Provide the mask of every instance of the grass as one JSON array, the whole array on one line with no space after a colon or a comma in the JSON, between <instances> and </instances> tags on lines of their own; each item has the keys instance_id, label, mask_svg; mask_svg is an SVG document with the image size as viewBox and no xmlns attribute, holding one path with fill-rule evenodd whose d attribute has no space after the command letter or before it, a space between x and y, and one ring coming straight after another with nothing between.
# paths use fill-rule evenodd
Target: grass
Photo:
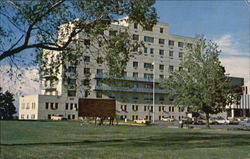
<instances>
[{"instance_id":1,"label":"grass","mask_svg":"<svg viewBox=\"0 0 250 159\"><path fill-rule=\"evenodd\" d=\"M211 130L205 129L196 130L192 129L184 129L149 126L144 127L138 126L102 126L88 125L80 126L79 122L71 121L48 122L36 121L0 121L1 127L1 152L0 159L30 158L39 159L47 158L56 159L70 158L75 159L87 158L91 159L95 158L99 159L103 158L114 159L139 159L137 158L150 159L156 158L165 159L219 159L223 158L230 159L250 159L250 132L244 131Z\"/></svg>"}]
</instances>

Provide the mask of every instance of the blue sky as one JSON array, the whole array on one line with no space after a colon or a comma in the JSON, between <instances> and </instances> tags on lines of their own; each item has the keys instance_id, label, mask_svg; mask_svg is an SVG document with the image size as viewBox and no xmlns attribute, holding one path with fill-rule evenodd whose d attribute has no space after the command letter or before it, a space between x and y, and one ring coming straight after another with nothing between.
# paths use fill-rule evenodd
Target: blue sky
<instances>
[{"instance_id":1,"label":"blue sky","mask_svg":"<svg viewBox=\"0 0 250 159\"><path fill-rule=\"evenodd\" d=\"M157 10L160 22L168 23L170 26L170 33L184 36L193 37L198 34L204 34L207 39L215 42L221 47L219 47L222 51L220 58L223 65L225 65L227 73L228 73L232 76L244 77L246 83L249 79L249 17L249 8L246 1L242 0L228 1L224 0L216 1L197 1L193 0L189 1L177 1L167 0L165 1L157 1L155 5Z\"/></svg>"}]
</instances>

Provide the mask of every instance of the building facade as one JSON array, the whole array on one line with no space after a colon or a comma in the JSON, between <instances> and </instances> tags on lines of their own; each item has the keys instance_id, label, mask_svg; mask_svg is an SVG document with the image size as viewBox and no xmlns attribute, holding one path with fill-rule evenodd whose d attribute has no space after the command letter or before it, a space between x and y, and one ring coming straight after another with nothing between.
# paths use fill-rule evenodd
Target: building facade
<instances>
[{"instance_id":1,"label":"building facade","mask_svg":"<svg viewBox=\"0 0 250 159\"><path fill-rule=\"evenodd\" d=\"M69 63L65 66L60 66L58 74L43 74L41 78L42 91L42 95L20 97L19 115L19 119L25 119L38 120L49 119L53 115L60 115L70 119L78 119L78 102L79 98L99 99L106 99L110 98L116 100L116 115L118 119L122 119L135 120L139 119L160 120L164 117L170 117L179 120L187 115L187 108L178 107L173 105L173 96L168 92L160 87L160 80L164 78L169 78L172 71L183 69L180 65L182 59L189 50L195 43L196 39L187 37L170 34L169 29L169 25L164 23L157 23L152 29L148 30L143 29L140 25L132 23L128 23L125 18L111 25L112 31L127 28L133 40L143 41L146 47L142 48L142 53L135 51L131 52L132 56L127 64L123 77L115 80L119 82L115 86L112 82L107 82L109 78L107 64L98 62L97 58L99 54L94 48L99 48L97 43L86 38L83 43L84 47L89 47L89 50L94 49L91 51L84 51L82 56L83 60L76 66ZM53 56L61 52L48 51L44 50L48 56L48 63L53 62ZM85 33L81 33L75 38L85 37ZM65 75L67 78L68 84L64 83ZM104 33L108 35L112 33L108 30Z\"/></svg>"}]
</instances>

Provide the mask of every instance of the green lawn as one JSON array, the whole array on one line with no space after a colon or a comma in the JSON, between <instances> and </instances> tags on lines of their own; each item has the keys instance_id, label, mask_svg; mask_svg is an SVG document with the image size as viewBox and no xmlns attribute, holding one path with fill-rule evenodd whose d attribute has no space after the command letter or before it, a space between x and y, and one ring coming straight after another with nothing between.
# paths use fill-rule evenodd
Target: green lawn
<instances>
[{"instance_id":1,"label":"green lawn","mask_svg":"<svg viewBox=\"0 0 250 159\"><path fill-rule=\"evenodd\" d=\"M156 158L163 159L236 159L250 159L250 132L244 131L209 130L205 129L196 130L192 129L185 129L171 128L152 126L143 127L137 126L106 126L84 125L82 128L78 122L68 121L51 122L31 121L0 121L1 125L1 159L31 158L38 159L49 158L54 159L59 158L71 159L91 158L89 159L97 158L118 159L122 158L129 159L139 159L137 158L150 159Z\"/></svg>"}]
</instances>

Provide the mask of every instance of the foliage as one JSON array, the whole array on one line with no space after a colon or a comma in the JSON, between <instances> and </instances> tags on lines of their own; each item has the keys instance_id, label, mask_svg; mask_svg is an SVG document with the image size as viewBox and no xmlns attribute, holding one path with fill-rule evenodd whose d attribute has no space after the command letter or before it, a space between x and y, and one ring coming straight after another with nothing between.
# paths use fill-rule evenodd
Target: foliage
<instances>
[{"instance_id":1,"label":"foliage","mask_svg":"<svg viewBox=\"0 0 250 159\"><path fill-rule=\"evenodd\" d=\"M102 35L104 30L108 28L110 24L117 21L118 17L123 16L129 16L129 21L138 23L143 26L152 26L156 21L156 17L157 17L155 9L152 5L154 4L154 0L111 0L107 1L99 0L73 0L69 1L63 0L55 0L51 1L39 0L33 0L29 1L2 1L0 4L1 9L0 14L1 24L5 21L6 25L0 25L0 39L1 37L0 50L0 61L8 57L13 57L21 52L31 48L59 51L67 50L71 43L78 34L83 31L96 36L98 35ZM58 35L58 28L63 30Z\"/></svg>"},{"instance_id":2,"label":"foliage","mask_svg":"<svg viewBox=\"0 0 250 159\"><path fill-rule=\"evenodd\" d=\"M221 112L225 110L226 105L229 105L233 103L237 103L240 97L241 90L240 86L236 86L231 84L230 78L226 76L224 68L221 64L218 57L220 53L216 44L210 41L206 45L205 39L200 38L194 47L193 51L187 54L181 63L182 70L172 72L172 78L167 79L162 81L162 86L166 89L171 91L175 96L175 104L184 106L188 106L192 111L206 114L207 126L209 127L208 123L209 114L216 114Z\"/></svg>"},{"instance_id":3,"label":"foliage","mask_svg":"<svg viewBox=\"0 0 250 159\"><path fill-rule=\"evenodd\" d=\"M2 89L0 86L0 119L11 119L13 118L13 114L17 113L16 112L16 109L13 103L14 99L13 97L14 95L8 91L7 91L4 93L3 94Z\"/></svg>"}]
</instances>

